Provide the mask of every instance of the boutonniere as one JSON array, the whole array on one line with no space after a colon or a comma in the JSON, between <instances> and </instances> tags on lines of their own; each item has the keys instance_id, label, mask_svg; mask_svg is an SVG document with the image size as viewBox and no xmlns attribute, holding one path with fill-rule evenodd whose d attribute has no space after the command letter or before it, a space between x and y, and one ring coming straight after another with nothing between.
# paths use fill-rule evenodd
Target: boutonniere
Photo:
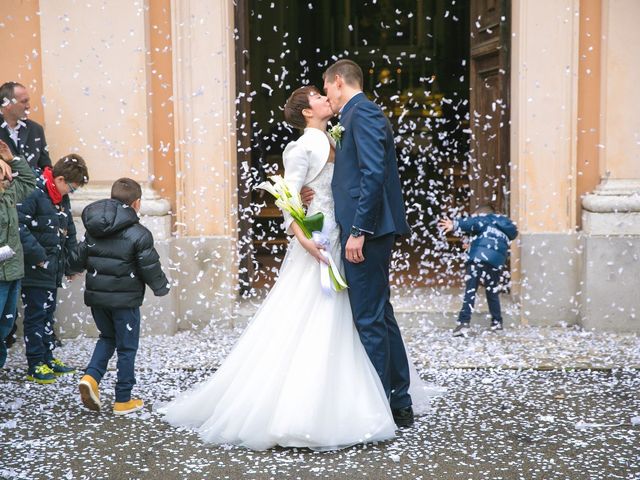
<instances>
[{"instance_id":1,"label":"boutonniere","mask_svg":"<svg viewBox=\"0 0 640 480\"><path fill-rule=\"evenodd\" d=\"M340 123L335 124L337 125L331 127L329 130L329 134L331 137L335 142L337 147L340 148L340 142L342 137L342 133L346 130L345 129Z\"/></svg>"}]
</instances>

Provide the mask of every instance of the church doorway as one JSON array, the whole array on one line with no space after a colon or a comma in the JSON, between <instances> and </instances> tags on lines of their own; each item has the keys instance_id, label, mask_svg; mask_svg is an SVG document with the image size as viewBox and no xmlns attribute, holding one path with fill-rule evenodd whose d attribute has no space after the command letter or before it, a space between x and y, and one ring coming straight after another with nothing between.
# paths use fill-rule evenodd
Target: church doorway
<instances>
[{"instance_id":1,"label":"church doorway","mask_svg":"<svg viewBox=\"0 0 640 480\"><path fill-rule=\"evenodd\" d=\"M241 285L245 293L271 285L284 257L287 241L280 227L281 215L270 198L252 187L282 169L282 150L299 135L283 122L282 105L297 86L310 84L322 87L322 72L338 58L350 58L362 66L365 76L364 92L384 109L396 134L396 147L406 206L412 235L398 242L392 264L392 282L408 287L461 285L462 243L458 237L443 238L435 225L439 218L465 213L478 204L491 201L504 211L508 206L508 80L508 0L362 0L307 0L299 3L280 0L236 0L236 65L238 98L239 195L240 211L239 241L242 261L240 271Z\"/></svg>"}]
</instances>

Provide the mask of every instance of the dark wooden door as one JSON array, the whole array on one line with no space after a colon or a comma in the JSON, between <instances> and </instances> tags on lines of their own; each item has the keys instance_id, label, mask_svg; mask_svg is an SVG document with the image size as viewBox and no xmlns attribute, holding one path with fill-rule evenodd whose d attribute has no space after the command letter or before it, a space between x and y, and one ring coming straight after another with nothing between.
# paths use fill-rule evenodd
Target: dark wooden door
<instances>
[{"instance_id":1,"label":"dark wooden door","mask_svg":"<svg viewBox=\"0 0 640 480\"><path fill-rule=\"evenodd\" d=\"M471 189L471 210L484 203L491 202L503 213L509 214L510 162L509 155L509 111L510 97L509 93L510 71L509 59L510 35L509 21L510 17L510 0L472 0L470 11L470 121L472 136L470 157Z\"/></svg>"},{"instance_id":2,"label":"dark wooden door","mask_svg":"<svg viewBox=\"0 0 640 480\"><path fill-rule=\"evenodd\" d=\"M235 23L236 27L235 38L236 91L237 97L236 108L237 150L238 223L239 282L241 293L247 293L251 288L251 283L254 272L254 255L251 226L253 214L251 206L251 190L253 186L248 173L251 167L251 140L252 136L250 100L251 86L249 82L250 77L249 46L249 13L248 0L236 0L235 9Z\"/></svg>"}]
</instances>

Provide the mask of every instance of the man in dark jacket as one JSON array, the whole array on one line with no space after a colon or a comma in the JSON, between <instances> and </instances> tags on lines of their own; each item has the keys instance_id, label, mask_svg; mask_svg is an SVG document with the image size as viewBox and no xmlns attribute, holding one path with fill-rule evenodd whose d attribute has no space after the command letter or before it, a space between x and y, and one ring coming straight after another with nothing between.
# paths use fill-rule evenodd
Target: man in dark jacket
<instances>
[{"instance_id":1,"label":"man in dark jacket","mask_svg":"<svg viewBox=\"0 0 640 480\"><path fill-rule=\"evenodd\" d=\"M54 383L57 375L73 373L74 369L66 366L63 362L53 357L55 346L53 334L54 315L56 307L57 289L61 286L63 276L71 277L79 271L69 267L77 257L76 231L72 216L69 195L88 182L88 173L86 164L80 155L70 154L57 162L53 168L46 167L33 192L17 207L20 226L20 236L24 252L25 276L22 282L22 299L24 306L24 335L29 371L26 379L40 383Z\"/></svg>"},{"instance_id":2,"label":"man in dark jacket","mask_svg":"<svg viewBox=\"0 0 640 480\"><path fill-rule=\"evenodd\" d=\"M8 144L14 156L23 155L33 169L42 169L47 166L51 166L51 161L49 155L43 127L38 123L27 118L30 107L30 99L27 89L21 84L14 82L6 82L0 86L0 139Z\"/></svg>"},{"instance_id":3,"label":"man in dark jacket","mask_svg":"<svg viewBox=\"0 0 640 480\"><path fill-rule=\"evenodd\" d=\"M89 306L100 334L92 357L79 386L82 402L89 409L99 411L101 407L98 385L106 372L108 362L117 350L117 378L115 394L114 414L123 415L142 409L143 400L131 398L131 391L135 384L134 365L139 341L140 321L140 307L144 301L145 285L149 285L157 297L169 293L169 283L162 269L151 232L139 223L138 212L140 208L142 192L140 185L132 179L122 177L113 184L110 199L101 200L88 205L82 213L82 220L87 232L79 250L79 265L86 268L85 304Z\"/></svg>"},{"instance_id":4,"label":"man in dark jacket","mask_svg":"<svg viewBox=\"0 0 640 480\"><path fill-rule=\"evenodd\" d=\"M483 205L478 208L470 218L445 219L439 222L439 227L446 232L459 230L472 236L466 267L466 280L463 306L459 314L458 325L453 332L454 336L467 336L472 313L475 302L476 292L480 282L484 283L488 305L492 319L491 330L503 330L503 324L499 298L501 269L506 262L510 241L516 238L518 232L516 227L507 216L496 214L492 205Z\"/></svg>"}]
</instances>

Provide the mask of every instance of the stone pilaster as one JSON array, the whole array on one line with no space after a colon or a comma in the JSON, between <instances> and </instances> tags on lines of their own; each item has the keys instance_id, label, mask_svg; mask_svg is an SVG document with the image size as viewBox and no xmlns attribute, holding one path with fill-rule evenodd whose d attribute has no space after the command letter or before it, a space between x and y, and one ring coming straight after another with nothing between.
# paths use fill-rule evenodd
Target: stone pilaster
<instances>
[{"instance_id":1,"label":"stone pilaster","mask_svg":"<svg viewBox=\"0 0 640 480\"><path fill-rule=\"evenodd\" d=\"M520 248L512 250L514 290L520 296L522 322L535 325L572 324L577 321L575 294L578 288L577 264L579 255L575 230L576 204L576 151L577 141L576 126L578 90L579 0L544 0L537 2L525 0L512 0L511 82L511 175L512 195L511 216L518 223Z\"/></svg>"},{"instance_id":2,"label":"stone pilaster","mask_svg":"<svg viewBox=\"0 0 640 480\"><path fill-rule=\"evenodd\" d=\"M231 0L204 2L197 0L172 0L172 27L173 73L177 187L176 226L177 237L173 244L172 258L175 268L179 324L179 329L198 328L213 322L228 326L237 293L237 265L236 250L237 226L235 100L234 5Z\"/></svg>"},{"instance_id":3,"label":"stone pilaster","mask_svg":"<svg viewBox=\"0 0 640 480\"><path fill-rule=\"evenodd\" d=\"M582 324L588 328L640 332L640 296L637 291L640 274L640 120L636 108L640 101L640 59L632 45L640 45L640 31L637 27L637 19L640 15L640 3L633 0L604 0L602 6L601 99L600 154L598 158L601 182L593 192L582 197L584 238L583 239L582 286L583 295L580 312Z\"/></svg>"}]
</instances>

